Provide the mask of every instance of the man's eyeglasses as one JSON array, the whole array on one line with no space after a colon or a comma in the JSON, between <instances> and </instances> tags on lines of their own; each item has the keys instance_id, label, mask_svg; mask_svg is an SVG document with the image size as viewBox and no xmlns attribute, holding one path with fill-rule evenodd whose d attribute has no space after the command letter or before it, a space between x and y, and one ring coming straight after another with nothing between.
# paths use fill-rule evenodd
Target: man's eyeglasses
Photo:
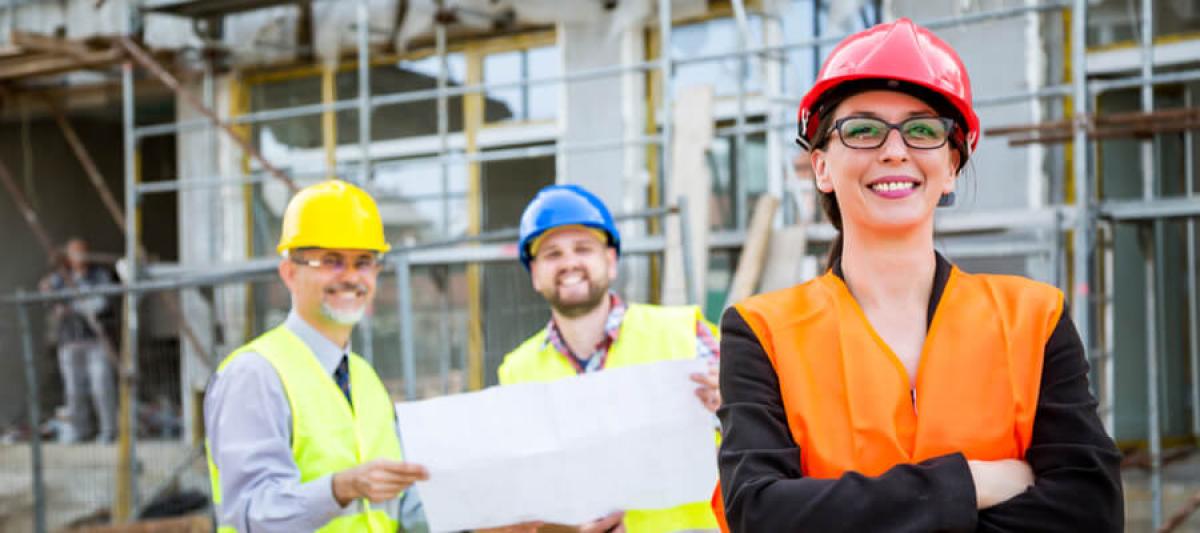
<instances>
[{"instance_id":1,"label":"man's eyeglasses","mask_svg":"<svg viewBox=\"0 0 1200 533\"><path fill-rule=\"evenodd\" d=\"M833 125L842 143L847 147L855 149L875 149L883 145L892 129L898 130L904 143L910 148L919 149L936 149L945 145L955 125L952 119L944 117L914 117L895 124L877 118L858 116L850 116L836 120Z\"/></svg>"},{"instance_id":2,"label":"man's eyeglasses","mask_svg":"<svg viewBox=\"0 0 1200 533\"><path fill-rule=\"evenodd\" d=\"M375 254L359 255L352 258L337 253L327 253L316 257L300 257L289 254L288 258L294 263L330 273L340 273L345 271L349 265L356 271L363 272L371 272L376 271L383 266L383 257Z\"/></svg>"}]
</instances>

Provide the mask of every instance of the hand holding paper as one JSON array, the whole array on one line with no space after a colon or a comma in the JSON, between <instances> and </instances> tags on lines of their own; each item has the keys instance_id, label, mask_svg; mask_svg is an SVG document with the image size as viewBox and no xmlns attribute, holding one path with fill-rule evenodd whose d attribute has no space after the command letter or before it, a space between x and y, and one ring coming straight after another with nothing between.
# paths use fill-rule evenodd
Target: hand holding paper
<instances>
[{"instance_id":1,"label":"hand holding paper","mask_svg":"<svg viewBox=\"0 0 1200 533\"><path fill-rule=\"evenodd\" d=\"M608 370L544 384L521 384L424 401L396 404L405 458L427 467L430 481L418 482L430 528L437 531L483 528L533 521L569 524L587 523L616 511L665 508L708 499L717 478L712 416L696 399L695 384L688 375L708 370L700 360L681 360Z\"/></svg>"}]
</instances>

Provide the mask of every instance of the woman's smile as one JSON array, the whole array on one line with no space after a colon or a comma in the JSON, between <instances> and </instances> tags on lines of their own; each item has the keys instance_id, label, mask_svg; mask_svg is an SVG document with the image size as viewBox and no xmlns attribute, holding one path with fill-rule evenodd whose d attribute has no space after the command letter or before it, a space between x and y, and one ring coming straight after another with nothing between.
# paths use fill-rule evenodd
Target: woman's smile
<instances>
[{"instance_id":1,"label":"woman's smile","mask_svg":"<svg viewBox=\"0 0 1200 533\"><path fill-rule=\"evenodd\" d=\"M919 190L922 184L919 180L911 177L894 175L892 176L886 176L873 180L865 186L876 195L886 199L902 199L912 195Z\"/></svg>"}]
</instances>

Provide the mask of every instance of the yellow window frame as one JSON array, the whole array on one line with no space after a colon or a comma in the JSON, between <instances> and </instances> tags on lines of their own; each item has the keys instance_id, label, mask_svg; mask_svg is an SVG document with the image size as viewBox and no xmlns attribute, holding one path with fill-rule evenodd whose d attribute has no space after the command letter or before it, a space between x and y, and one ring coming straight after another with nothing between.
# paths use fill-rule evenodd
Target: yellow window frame
<instances>
[{"instance_id":1,"label":"yellow window frame","mask_svg":"<svg viewBox=\"0 0 1200 533\"><path fill-rule=\"evenodd\" d=\"M355 57L330 68L320 65L297 65L282 67L249 68L237 72L231 79L231 118L250 112L249 94L254 85L318 77L324 78L323 102L329 104L336 100L336 94L328 89L334 74L358 70L358 62ZM493 37L472 39L446 46L447 53L464 53L467 65L467 85L477 85L483 82L483 59L486 55L557 44L557 34L553 29ZM483 352L481 270L478 264L468 264L466 270L468 289L468 389L481 390L485 382ZM467 155L475 155L479 152L478 139L479 131L485 127L496 128L549 121L531 121L484 124L483 113L484 93L478 91L464 94L462 100L464 122L463 127ZM481 194L481 166L477 160L468 164L468 235L478 235L481 230L482 201ZM375 55L370 62L371 66L389 66L403 60L421 60L437 54L436 48L427 47L402 54ZM247 219L246 229L247 254L253 256L251 228L255 227L251 202L253 187L245 185L244 206ZM325 148L328 154L336 147L336 132L331 130L333 112L326 112L322 127ZM246 305L247 330L252 322L254 310L252 298L247 298ZM244 173L250 173L249 156L243 154L242 167ZM251 129L250 125L240 125L238 133L247 137ZM327 154L327 164L333 169L333 162Z\"/></svg>"}]
</instances>

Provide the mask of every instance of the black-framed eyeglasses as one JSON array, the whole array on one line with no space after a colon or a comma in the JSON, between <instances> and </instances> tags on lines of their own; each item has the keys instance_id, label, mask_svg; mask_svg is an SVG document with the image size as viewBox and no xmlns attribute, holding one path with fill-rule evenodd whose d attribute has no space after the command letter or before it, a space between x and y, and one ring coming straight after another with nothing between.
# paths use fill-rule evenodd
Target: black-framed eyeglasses
<instances>
[{"instance_id":1,"label":"black-framed eyeglasses","mask_svg":"<svg viewBox=\"0 0 1200 533\"><path fill-rule=\"evenodd\" d=\"M351 259L344 255L336 253L329 252L316 257L300 257L289 253L288 258L294 263L323 271L329 273L343 273L350 265L355 271L364 272L371 272L376 271L382 267L384 261L382 255L376 254L367 254L355 256Z\"/></svg>"},{"instance_id":2,"label":"black-framed eyeglasses","mask_svg":"<svg viewBox=\"0 0 1200 533\"><path fill-rule=\"evenodd\" d=\"M858 116L850 116L837 119L833 125L845 147L856 149L876 149L884 144L891 130L895 129L900 132L901 138L908 147L916 149L936 149L945 145L955 125L952 119L944 117L913 117L896 124L872 117Z\"/></svg>"}]
</instances>

